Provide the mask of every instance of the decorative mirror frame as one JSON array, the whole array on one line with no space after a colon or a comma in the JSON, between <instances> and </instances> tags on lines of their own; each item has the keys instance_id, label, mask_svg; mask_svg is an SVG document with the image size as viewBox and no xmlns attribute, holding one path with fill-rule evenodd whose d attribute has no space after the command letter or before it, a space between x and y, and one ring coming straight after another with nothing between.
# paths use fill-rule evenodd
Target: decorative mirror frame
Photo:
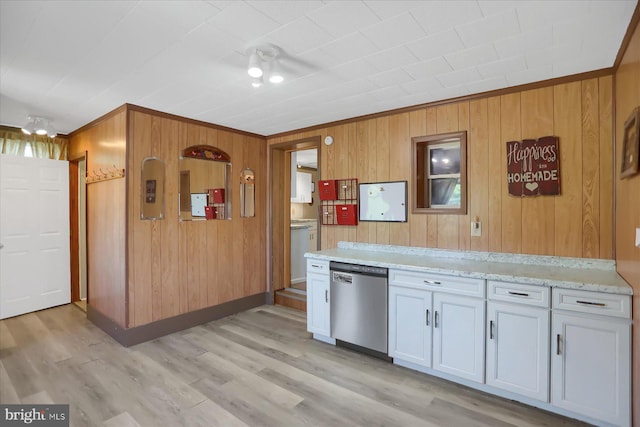
<instances>
[{"instance_id":1,"label":"decorative mirror frame","mask_svg":"<svg viewBox=\"0 0 640 427\"><path fill-rule=\"evenodd\" d=\"M231 185L230 180L232 167L230 156L225 152L219 148L207 145L196 145L185 148L181 153L180 160L187 159L195 159L223 163L225 167L224 174L224 192L221 193L225 201L218 204L223 206L224 211L221 218L216 217L215 208L209 208L205 206L205 210L210 209L206 216L207 219L227 219L231 220ZM182 213L184 196L180 190L180 199L178 216L180 221L190 221L194 218L183 218ZM182 190L182 183L183 179L182 175L186 172L181 170L180 173L180 187ZM213 218L208 217L210 212L214 212ZM208 197L212 197L210 192ZM191 192L189 196L193 197ZM205 219L198 217L198 219ZM186 175L189 176L188 172Z\"/></svg>"},{"instance_id":2,"label":"decorative mirror frame","mask_svg":"<svg viewBox=\"0 0 640 427\"><path fill-rule=\"evenodd\" d=\"M413 137L412 142L412 213L433 214L452 214L463 215L467 213L467 131L451 133ZM430 197L425 161L425 153L430 146L441 145L452 143L460 143L460 206L451 208L443 207L431 207L429 203Z\"/></svg>"},{"instance_id":3,"label":"decorative mirror frame","mask_svg":"<svg viewBox=\"0 0 640 427\"><path fill-rule=\"evenodd\" d=\"M153 220L164 219L165 205L165 172L166 166L164 161L156 157L147 157L142 160L141 167L141 181L140 220ZM161 164L160 172L156 171L150 171L147 167L147 173L145 173L145 165L153 161Z\"/></svg>"}]
</instances>

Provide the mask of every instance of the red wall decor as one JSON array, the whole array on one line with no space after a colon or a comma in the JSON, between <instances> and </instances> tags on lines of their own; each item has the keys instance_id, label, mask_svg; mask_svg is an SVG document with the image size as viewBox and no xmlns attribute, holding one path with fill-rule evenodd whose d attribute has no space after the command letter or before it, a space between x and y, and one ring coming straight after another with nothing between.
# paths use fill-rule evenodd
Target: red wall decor
<instances>
[{"instance_id":1,"label":"red wall decor","mask_svg":"<svg viewBox=\"0 0 640 427\"><path fill-rule=\"evenodd\" d=\"M545 136L537 140L529 139L507 142L507 177L509 194L516 196L559 195L560 189L559 148L557 136Z\"/></svg>"}]
</instances>

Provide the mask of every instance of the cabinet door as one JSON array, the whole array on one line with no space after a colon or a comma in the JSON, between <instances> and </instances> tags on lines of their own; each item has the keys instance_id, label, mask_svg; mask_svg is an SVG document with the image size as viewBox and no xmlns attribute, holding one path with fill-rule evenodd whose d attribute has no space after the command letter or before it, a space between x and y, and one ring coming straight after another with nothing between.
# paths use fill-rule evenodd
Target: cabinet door
<instances>
[{"instance_id":1,"label":"cabinet door","mask_svg":"<svg viewBox=\"0 0 640 427\"><path fill-rule=\"evenodd\" d=\"M432 292L395 286L389 286L389 356L400 359L427 367L431 367L431 343L432 335L431 331L432 315Z\"/></svg>"},{"instance_id":2,"label":"cabinet door","mask_svg":"<svg viewBox=\"0 0 640 427\"><path fill-rule=\"evenodd\" d=\"M307 331L316 333L330 337L330 294L330 276L327 274L307 273Z\"/></svg>"},{"instance_id":3,"label":"cabinet door","mask_svg":"<svg viewBox=\"0 0 640 427\"><path fill-rule=\"evenodd\" d=\"M292 195L291 202L300 203L311 203L312 176L310 173L302 172L296 172L295 177L295 194L293 184L292 187Z\"/></svg>"},{"instance_id":4,"label":"cabinet door","mask_svg":"<svg viewBox=\"0 0 640 427\"><path fill-rule=\"evenodd\" d=\"M304 253L307 252L308 246L308 229L304 228L292 228L290 231L291 235L290 256L290 278L291 284L301 283L305 281L306 269L306 261L304 257Z\"/></svg>"},{"instance_id":5,"label":"cabinet door","mask_svg":"<svg viewBox=\"0 0 640 427\"><path fill-rule=\"evenodd\" d=\"M554 312L552 318L552 373L551 402L555 406L583 414L616 425L630 425L630 325L627 320L611 318L602 316L576 315Z\"/></svg>"},{"instance_id":6,"label":"cabinet door","mask_svg":"<svg viewBox=\"0 0 640 427\"><path fill-rule=\"evenodd\" d=\"M543 401L548 402L549 372L549 310L516 304L502 303L490 301L487 305L487 315L486 366L487 374L486 383L492 386Z\"/></svg>"},{"instance_id":7,"label":"cabinet door","mask_svg":"<svg viewBox=\"0 0 640 427\"><path fill-rule=\"evenodd\" d=\"M433 294L434 307L433 330L433 368L440 371L477 382L484 383L484 337L485 301L481 299L437 293Z\"/></svg>"}]
</instances>

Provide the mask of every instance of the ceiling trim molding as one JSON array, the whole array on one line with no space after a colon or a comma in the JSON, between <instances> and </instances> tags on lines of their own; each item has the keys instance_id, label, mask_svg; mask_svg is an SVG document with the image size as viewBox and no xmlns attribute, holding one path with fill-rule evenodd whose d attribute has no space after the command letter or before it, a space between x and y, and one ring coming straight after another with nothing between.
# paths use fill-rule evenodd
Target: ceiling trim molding
<instances>
[{"instance_id":1,"label":"ceiling trim molding","mask_svg":"<svg viewBox=\"0 0 640 427\"><path fill-rule=\"evenodd\" d=\"M618 69L634 33L638 27L640 23L640 0L636 5L635 9L630 22L623 39L612 68L614 73L617 72Z\"/></svg>"},{"instance_id":2,"label":"ceiling trim molding","mask_svg":"<svg viewBox=\"0 0 640 427\"><path fill-rule=\"evenodd\" d=\"M224 126L202 121L181 116L169 113L163 112L132 104L125 104L128 108L129 111L136 111L160 117L179 121L183 122L215 129L232 133L239 134L250 137L257 138L264 140L267 138L263 135L257 134L245 131Z\"/></svg>"},{"instance_id":3,"label":"ceiling trim molding","mask_svg":"<svg viewBox=\"0 0 640 427\"><path fill-rule=\"evenodd\" d=\"M345 125L351 123L394 115L410 112L417 110L445 105L454 103L463 102L492 97L505 95L513 93L536 89L590 79L613 75L613 67L596 70L567 76L566 76L515 86L474 94L404 107L336 121L320 124L267 136L267 139L285 137L304 132L314 131L325 128Z\"/></svg>"},{"instance_id":4,"label":"ceiling trim molding","mask_svg":"<svg viewBox=\"0 0 640 427\"><path fill-rule=\"evenodd\" d=\"M69 133L69 137L72 137L91 128L116 115L120 113L126 109L128 104L124 104L115 109L99 117L77 129Z\"/></svg>"}]
</instances>

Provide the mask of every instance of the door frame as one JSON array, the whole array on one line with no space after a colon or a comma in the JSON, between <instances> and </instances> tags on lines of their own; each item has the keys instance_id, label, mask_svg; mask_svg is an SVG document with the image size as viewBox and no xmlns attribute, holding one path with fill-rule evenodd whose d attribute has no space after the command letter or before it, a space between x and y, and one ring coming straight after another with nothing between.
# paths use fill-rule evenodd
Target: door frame
<instances>
[{"instance_id":1,"label":"door frame","mask_svg":"<svg viewBox=\"0 0 640 427\"><path fill-rule=\"evenodd\" d=\"M69 202L70 208L69 212L70 220L70 270L71 302L80 301L80 281L79 260L80 256L79 245L79 237L78 192L79 188L78 175L78 167L80 160L85 160L85 168L86 168L88 153L85 151L69 159ZM87 282L86 299L88 304L89 299L89 287ZM86 220L86 208L85 210L85 222ZM87 240L86 234L84 239Z\"/></svg>"},{"instance_id":2,"label":"door frame","mask_svg":"<svg viewBox=\"0 0 640 427\"><path fill-rule=\"evenodd\" d=\"M290 152L299 150L316 148L318 153L318 176L321 177L321 134L287 142L272 144L268 146L268 165L269 181L267 243L267 266L268 292L271 297L271 305L275 299L275 292L285 287L290 281L290 225L291 159ZM319 220L318 229L318 240L320 245L321 225Z\"/></svg>"}]
</instances>

